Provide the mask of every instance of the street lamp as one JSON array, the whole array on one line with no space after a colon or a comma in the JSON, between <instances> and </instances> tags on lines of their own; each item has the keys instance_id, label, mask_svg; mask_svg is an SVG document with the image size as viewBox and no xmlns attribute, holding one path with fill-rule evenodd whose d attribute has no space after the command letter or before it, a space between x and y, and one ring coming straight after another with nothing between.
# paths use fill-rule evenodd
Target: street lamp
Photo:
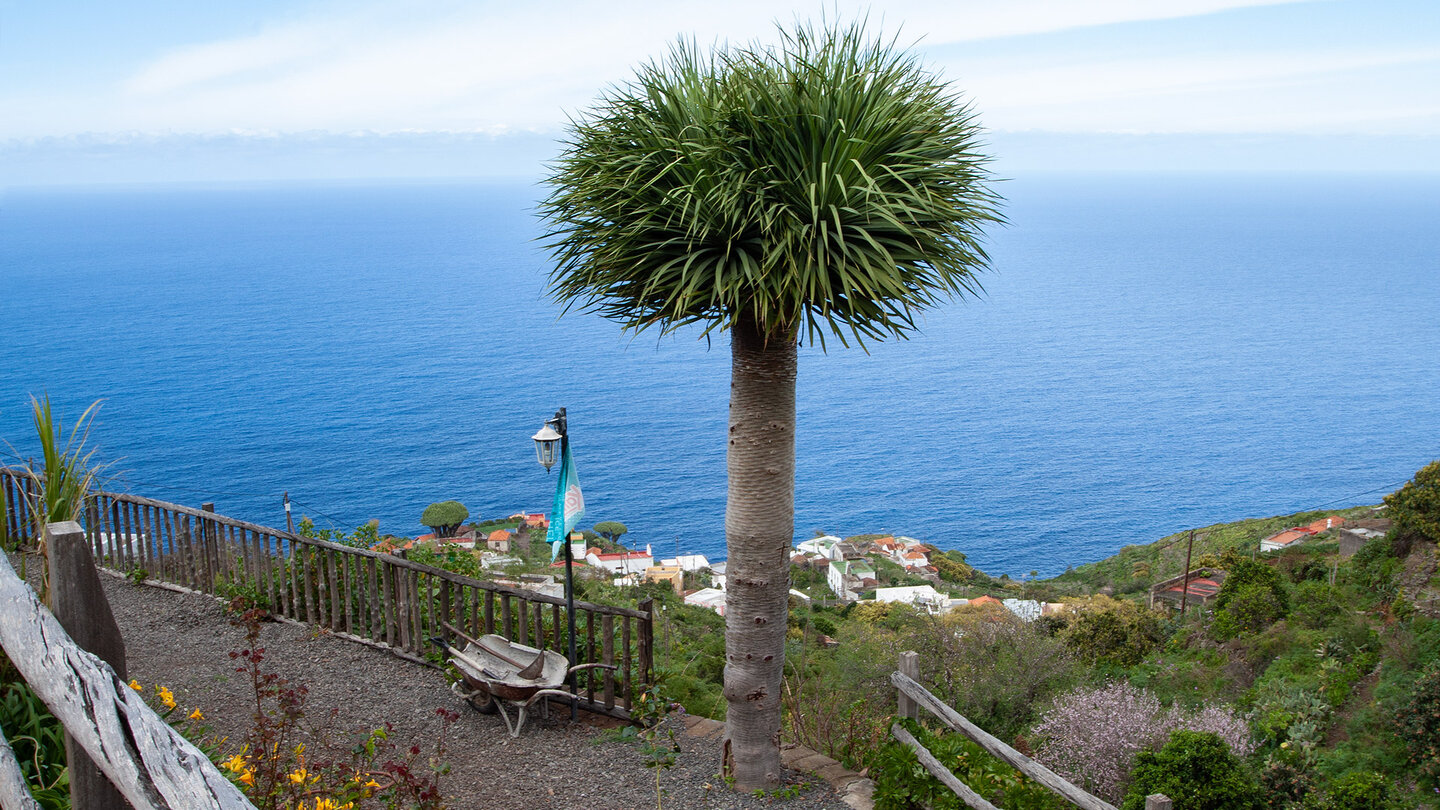
<instances>
[{"instance_id":1,"label":"street lamp","mask_svg":"<svg viewBox=\"0 0 1440 810\"><path fill-rule=\"evenodd\" d=\"M537 460L549 472L556 463L562 463L562 472L557 482L557 489L553 505L550 525L565 549L565 591L568 637L568 662L572 669L577 663L573 573L573 554L565 523L566 490L573 486L578 491L578 482L571 480L573 465L569 457L568 428L565 408L559 408L552 419L546 420L534 437ZM578 689L573 673L566 676L572 689L571 721L576 721Z\"/></svg>"}]
</instances>

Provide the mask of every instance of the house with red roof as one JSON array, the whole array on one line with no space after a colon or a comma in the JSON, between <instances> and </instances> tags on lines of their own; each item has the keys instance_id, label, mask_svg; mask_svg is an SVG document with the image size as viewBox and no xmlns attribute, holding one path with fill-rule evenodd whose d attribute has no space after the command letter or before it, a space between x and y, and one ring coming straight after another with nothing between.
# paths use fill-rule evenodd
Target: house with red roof
<instances>
[{"instance_id":1,"label":"house with red roof","mask_svg":"<svg viewBox=\"0 0 1440 810\"><path fill-rule=\"evenodd\" d=\"M600 549L593 547L587 550L585 560L589 565L607 570L612 573L623 575L632 574L643 574L646 569L654 566L654 559L650 551L628 551L612 553L602 553Z\"/></svg>"},{"instance_id":2,"label":"house with red roof","mask_svg":"<svg viewBox=\"0 0 1440 810\"><path fill-rule=\"evenodd\" d=\"M1304 526L1293 527L1277 533L1261 540L1260 545L1260 552L1280 550L1315 535L1343 526L1345 522L1343 518L1338 516L1331 516L1319 519Z\"/></svg>"},{"instance_id":3,"label":"house with red roof","mask_svg":"<svg viewBox=\"0 0 1440 810\"><path fill-rule=\"evenodd\" d=\"M509 553L511 549L511 542L512 534L509 530L501 529L490 533L486 538L486 545L489 550L499 553Z\"/></svg>"}]
</instances>

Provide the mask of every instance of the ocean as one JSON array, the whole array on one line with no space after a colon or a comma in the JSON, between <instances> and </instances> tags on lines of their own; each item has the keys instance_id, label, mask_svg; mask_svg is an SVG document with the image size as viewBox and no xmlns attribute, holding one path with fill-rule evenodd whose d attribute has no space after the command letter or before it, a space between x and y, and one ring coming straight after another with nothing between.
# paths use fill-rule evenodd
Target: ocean
<instances>
[{"instance_id":1,"label":"ocean","mask_svg":"<svg viewBox=\"0 0 1440 810\"><path fill-rule=\"evenodd\" d=\"M418 533L420 511L433 500L460 499L478 519L548 509L555 480L536 463L530 437L558 407L566 407L590 525L605 519L626 523L629 544L722 558L729 350L725 336L622 334L617 325L548 300L534 185L459 183L175 186L4 191L0 199L0 432L7 460L34 454L27 398L47 392L67 422L97 398L105 400L91 437L119 489L191 505L213 500L221 513L283 527L282 492L320 526L350 529L375 517L384 532ZM984 296L930 310L914 338L857 348L801 349L795 536L891 531L960 550L989 574L1052 574L1188 527L1308 509L1375 502L1440 453L1440 175L1114 175L1050 174L1001 182L1009 225L994 230Z\"/></svg>"}]
</instances>

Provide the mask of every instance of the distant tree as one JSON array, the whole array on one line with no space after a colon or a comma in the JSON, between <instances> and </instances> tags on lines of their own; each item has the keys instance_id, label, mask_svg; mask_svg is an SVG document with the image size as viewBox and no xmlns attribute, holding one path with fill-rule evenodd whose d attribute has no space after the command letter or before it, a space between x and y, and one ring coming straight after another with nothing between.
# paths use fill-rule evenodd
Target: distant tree
<instances>
[{"instance_id":1,"label":"distant tree","mask_svg":"<svg viewBox=\"0 0 1440 810\"><path fill-rule=\"evenodd\" d=\"M1440 543L1440 459L1421 468L1413 478L1398 490L1384 498L1387 514L1393 521L1392 536L1396 556L1403 556L1409 552L1410 544L1417 540L1426 540L1432 543Z\"/></svg>"},{"instance_id":2,"label":"distant tree","mask_svg":"<svg viewBox=\"0 0 1440 810\"><path fill-rule=\"evenodd\" d=\"M1243 558L1227 559L1227 576L1215 600L1215 617L1211 626L1211 633L1218 639L1229 639L1242 632L1258 632L1286 615L1289 610L1289 599L1283 578L1277 570L1266 564Z\"/></svg>"},{"instance_id":3,"label":"distant tree","mask_svg":"<svg viewBox=\"0 0 1440 810\"><path fill-rule=\"evenodd\" d=\"M1091 661L1105 661L1128 667L1139 663L1164 640L1165 636L1158 614L1134 603L1103 596L1097 596L1080 604L1066 626L1059 635L1077 655Z\"/></svg>"},{"instance_id":4,"label":"distant tree","mask_svg":"<svg viewBox=\"0 0 1440 810\"><path fill-rule=\"evenodd\" d=\"M628 528L622 523L615 521L605 521L596 524L592 529L596 534L602 536L609 542L614 544L619 542L619 538L628 533Z\"/></svg>"},{"instance_id":5,"label":"distant tree","mask_svg":"<svg viewBox=\"0 0 1440 810\"><path fill-rule=\"evenodd\" d=\"M423 512L421 518L421 523L429 528L439 537L453 537L457 529L469 516L468 509L458 501L450 500L430 504Z\"/></svg>"}]
</instances>

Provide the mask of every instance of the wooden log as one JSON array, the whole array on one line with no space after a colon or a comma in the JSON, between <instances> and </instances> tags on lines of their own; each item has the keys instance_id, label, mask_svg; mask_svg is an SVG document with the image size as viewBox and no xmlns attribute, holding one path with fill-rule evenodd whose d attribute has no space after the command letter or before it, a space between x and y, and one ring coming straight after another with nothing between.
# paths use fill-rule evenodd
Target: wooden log
<instances>
[{"instance_id":1,"label":"wooden log","mask_svg":"<svg viewBox=\"0 0 1440 810\"><path fill-rule=\"evenodd\" d=\"M127 674L124 642L106 597L81 525L73 521L47 524L46 528L49 571L49 591L51 612L78 646L108 663L121 680ZM67 733L64 741L69 767L72 804L78 810L125 807L124 800L99 766L88 757L83 746Z\"/></svg>"},{"instance_id":2,"label":"wooden log","mask_svg":"<svg viewBox=\"0 0 1440 810\"><path fill-rule=\"evenodd\" d=\"M0 732L0 806L7 810L41 810L41 806L29 792L28 784L8 741Z\"/></svg>"},{"instance_id":3,"label":"wooden log","mask_svg":"<svg viewBox=\"0 0 1440 810\"><path fill-rule=\"evenodd\" d=\"M915 681L919 676L918 653L913 650L900 653L898 665L898 671ZM897 717L918 720L919 716L919 706L907 696L904 690L897 690Z\"/></svg>"},{"instance_id":4,"label":"wooden log","mask_svg":"<svg viewBox=\"0 0 1440 810\"><path fill-rule=\"evenodd\" d=\"M333 630L342 630L342 612L344 605L341 588L341 577L338 568L342 556L332 551L328 551L324 554L326 566L326 579L330 596L329 603L329 615L326 625Z\"/></svg>"},{"instance_id":5,"label":"wooden log","mask_svg":"<svg viewBox=\"0 0 1440 810\"><path fill-rule=\"evenodd\" d=\"M367 636L378 641L385 639L383 606L379 602L378 567L374 559L364 559L366 570L369 619Z\"/></svg>"},{"instance_id":6,"label":"wooden log","mask_svg":"<svg viewBox=\"0 0 1440 810\"><path fill-rule=\"evenodd\" d=\"M412 644L406 649L423 655L425 641L424 616L422 612L422 596L428 603L428 586L423 592L421 587L429 584L421 581L420 571L408 570L408 597L411 602L412 619L414 623L411 636Z\"/></svg>"},{"instance_id":7,"label":"wooden log","mask_svg":"<svg viewBox=\"0 0 1440 810\"><path fill-rule=\"evenodd\" d=\"M412 626L411 611L409 570L404 569L396 569L396 600L400 630L400 647L407 650L411 648L411 632Z\"/></svg>"},{"instance_id":8,"label":"wooden log","mask_svg":"<svg viewBox=\"0 0 1440 810\"><path fill-rule=\"evenodd\" d=\"M602 615L602 634L601 638L602 650L602 663L613 666L615 662L614 637L614 615ZM603 696L605 709L612 709L615 705L615 674L613 668L606 668L604 672L604 685Z\"/></svg>"},{"instance_id":9,"label":"wooden log","mask_svg":"<svg viewBox=\"0 0 1440 810\"><path fill-rule=\"evenodd\" d=\"M647 597L639 602L640 611L646 614L646 618L639 620L639 637L638 641L639 669L639 680L642 685L648 687L651 683L653 660L653 629L654 617L653 598Z\"/></svg>"},{"instance_id":10,"label":"wooden log","mask_svg":"<svg viewBox=\"0 0 1440 810\"><path fill-rule=\"evenodd\" d=\"M529 600L523 599L519 599L518 640L519 644L529 644Z\"/></svg>"},{"instance_id":11,"label":"wooden log","mask_svg":"<svg viewBox=\"0 0 1440 810\"><path fill-rule=\"evenodd\" d=\"M108 663L75 645L57 619L40 604L33 590L15 574L7 559L0 555L0 644L33 689L77 743L133 807L181 810L253 810L253 805L226 779L202 752L162 720Z\"/></svg>"},{"instance_id":12,"label":"wooden log","mask_svg":"<svg viewBox=\"0 0 1440 810\"><path fill-rule=\"evenodd\" d=\"M484 594L483 617L485 634L493 634L495 631L495 607L496 595L494 591L485 590Z\"/></svg>"},{"instance_id":13,"label":"wooden log","mask_svg":"<svg viewBox=\"0 0 1440 810\"><path fill-rule=\"evenodd\" d=\"M938 717L946 726L964 735L992 754L1083 810L1117 810L1113 806L1075 786L1048 769L984 731L944 703L907 675L895 671L891 676L892 684L903 691L919 705Z\"/></svg>"},{"instance_id":14,"label":"wooden log","mask_svg":"<svg viewBox=\"0 0 1440 810\"><path fill-rule=\"evenodd\" d=\"M620 687L621 700L626 709L632 708L632 648L631 629L632 617L621 617L622 648L621 669L622 680Z\"/></svg>"},{"instance_id":15,"label":"wooden log","mask_svg":"<svg viewBox=\"0 0 1440 810\"><path fill-rule=\"evenodd\" d=\"M501 630L499 634L508 639L514 639L515 637L512 623L511 608L510 604L511 600L511 596L507 593L502 593L500 598L501 616Z\"/></svg>"},{"instance_id":16,"label":"wooden log","mask_svg":"<svg viewBox=\"0 0 1440 810\"><path fill-rule=\"evenodd\" d=\"M444 628L446 624L454 624L453 607L453 596L451 590L452 584L447 580L442 580L440 585L441 623L437 629L437 634L449 638L449 634Z\"/></svg>"},{"instance_id":17,"label":"wooden log","mask_svg":"<svg viewBox=\"0 0 1440 810\"><path fill-rule=\"evenodd\" d=\"M319 577L317 551L311 547L303 547L301 555L302 561L302 577L304 596L304 620L308 623L317 623L319 619L319 597L317 593L317 586Z\"/></svg>"},{"instance_id":18,"label":"wooden log","mask_svg":"<svg viewBox=\"0 0 1440 810\"><path fill-rule=\"evenodd\" d=\"M1163 794L1151 794L1146 797L1146 801L1145 810L1172 810L1173 806L1173 801L1168 797Z\"/></svg>"},{"instance_id":19,"label":"wooden log","mask_svg":"<svg viewBox=\"0 0 1440 810\"><path fill-rule=\"evenodd\" d=\"M381 597L383 605L385 628L385 641L392 646L396 646L398 638L398 625L397 586L395 582L396 569L383 563L379 563L383 582Z\"/></svg>"},{"instance_id":20,"label":"wooden log","mask_svg":"<svg viewBox=\"0 0 1440 810\"><path fill-rule=\"evenodd\" d=\"M596 661L595 611L586 609L586 652L583 659L587 663L592 663ZM586 701L591 704L595 704L595 682L596 674L594 669L585 671L587 684L586 693Z\"/></svg>"},{"instance_id":21,"label":"wooden log","mask_svg":"<svg viewBox=\"0 0 1440 810\"><path fill-rule=\"evenodd\" d=\"M892 736L912 749L922 766L945 785L970 807L976 810L1000 810L966 785L941 763L900 724L896 723L891 727Z\"/></svg>"}]
</instances>

